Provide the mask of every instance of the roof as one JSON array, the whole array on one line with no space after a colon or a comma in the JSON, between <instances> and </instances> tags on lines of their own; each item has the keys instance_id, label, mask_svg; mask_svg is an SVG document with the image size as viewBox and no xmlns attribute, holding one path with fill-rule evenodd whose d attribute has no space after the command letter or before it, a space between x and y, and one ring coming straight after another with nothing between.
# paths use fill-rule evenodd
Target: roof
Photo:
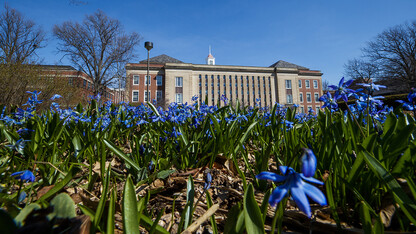
<instances>
[{"instance_id":1,"label":"roof","mask_svg":"<svg viewBox=\"0 0 416 234\"><path fill-rule=\"evenodd\" d=\"M296 68L300 70L309 70L308 68L301 66L291 63L281 60L278 61L270 66L269 67L286 68Z\"/></svg>"},{"instance_id":2,"label":"roof","mask_svg":"<svg viewBox=\"0 0 416 234\"><path fill-rule=\"evenodd\" d=\"M47 70L72 70L77 71L74 67L67 65L39 65L40 68Z\"/></svg>"},{"instance_id":3,"label":"roof","mask_svg":"<svg viewBox=\"0 0 416 234\"><path fill-rule=\"evenodd\" d=\"M209 53L208 58L214 58L212 54L210 54Z\"/></svg>"},{"instance_id":4,"label":"roof","mask_svg":"<svg viewBox=\"0 0 416 234\"><path fill-rule=\"evenodd\" d=\"M157 64L174 63L183 63L183 62L179 60L164 54L150 58L149 59L149 63ZM141 64L147 63L147 59L141 61L138 63L143 63Z\"/></svg>"}]
</instances>

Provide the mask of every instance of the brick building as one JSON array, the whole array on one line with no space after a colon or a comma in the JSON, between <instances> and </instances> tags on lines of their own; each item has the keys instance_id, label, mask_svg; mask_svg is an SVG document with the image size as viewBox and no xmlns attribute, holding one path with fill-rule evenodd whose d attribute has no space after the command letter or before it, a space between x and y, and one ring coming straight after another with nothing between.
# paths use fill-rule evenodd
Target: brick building
<instances>
[{"instance_id":1,"label":"brick building","mask_svg":"<svg viewBox=\"0 0 416 234\"><path fill-rule=\"evenodd\" d=\"M165 55L157 56L149 59L149 96L146 92L147 88L146 80L147 70L147 59L136 63L127 63L126 68L127 73L126 90L127 100L132 103L142 103L147 101L147 97L157 101L160 106L171 102L190 103L193 96L198 96L200 101L207 101L206 104L213 105L217 104L223 94L234 104L237 99L243 106L253 106L257 103L261 106L272 106L275 102L289 106L296 104L300 106L299 111L305 112L309 109L316 110L320 108L319 98L322 94L322 75L320 71L310 69L280 60L269 67L215 65L215 59L210 53L206 60L207 64L196 64L186 63Z\"/></svg>"},{"instance_id":2,"label":"brick building","mask_svg":"<svg viewBox=\"0 0 416 234\"><path fill-rule=\"evenodd\" d=\"M71 66L63 65L40 65L40 69L41 77L52 79L62 79L67 80L68 84L75 89L70 90L76 93L71 93L71 95L77 95L78 97L74 99L74 103L70 104L76 105L79 101L84 100L84 101L89 100L89 96L93 94L94 87L93 86L93 82L92 78L85 73L77 70ZM116 101L115 98L114 91L109 88L107 88L106 92L102 94L103 100L107 100ZM42 90L42 87L39 87L40 91ZM63 92L61 95L64 96Z\"/></svg>"}]
</instances>

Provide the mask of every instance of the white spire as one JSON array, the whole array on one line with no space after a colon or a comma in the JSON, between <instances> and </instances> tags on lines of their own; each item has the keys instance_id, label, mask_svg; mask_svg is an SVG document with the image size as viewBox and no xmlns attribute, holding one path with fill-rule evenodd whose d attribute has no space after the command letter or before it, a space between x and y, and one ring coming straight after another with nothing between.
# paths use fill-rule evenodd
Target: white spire
<instances>
[{"instance_id":1,"label":"white spire","mask_svg":"<svg viewBox=\"0 0 416 234\"><path fill-rule=\"evenodd\" d=\"M211 53L211 45L209 45L209 54L207 58L206 59L206 63L209 65L215 65L215 58Z\"/></svg>"}]
</instances>

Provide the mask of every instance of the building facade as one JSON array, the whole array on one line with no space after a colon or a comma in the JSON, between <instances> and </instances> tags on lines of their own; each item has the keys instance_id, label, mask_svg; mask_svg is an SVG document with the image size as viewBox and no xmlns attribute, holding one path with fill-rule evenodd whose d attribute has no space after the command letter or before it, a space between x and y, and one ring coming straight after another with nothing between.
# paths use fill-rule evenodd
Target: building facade
<instances>
[{"instance_id":1,"label":"building facade","mask_svg":"<svg viewBox=\"0 0 416 234\"><path fill-rule=\"evenodd\" d=\"M58 79L65 80L72 89L65 93L59 93L63 96L67 95L71 95L76 96L76 98L72 97L70 98L75 100L71 105L75 105L82 101L86 102L86 101L90 100L90 96L93 95L94 91L93 79L85 73L81 71L77 70L71 66L65 65L40 65L40 76L51 80ZM106 87L106 91L102 95L102 100L107 101L111 100L112 102L116 102L123 101L123 98L119 98L121 91L117 94L117 98L114 90ZM41 90L42 90L42 87L37 87Z\"/></svg>"},{"instance_id":2,"label":"building facade","mask_svg":"<svg viewBox=\"0 0 416 234\"><path fill-rule=\"evenodd\" d=\"M132 103L142 103L148 100L156 100L158 105L165 105L172 102L183 103L192 103L192 97L197 96L200 102L204 102L209 105L225 104L219 100L222 96L226 97L230 103L235 103L237 99L242 106L272 106L277 103L289 106L297 104L300 112L306 112L309 108L315 111L320 108L319 98L322 94L322 72L313 70L280 60L269 67L215 65L215 59L210 53L206 60L208 64L196 64L186 63L165 55L156 56L150 59L149 71L150 79L147 79L147 59L137 63L130 63L126 65L127 76L126 89L127 99ZM149 85L149 94L147 94L147 85Z\"/></svg>"}]
</instances>

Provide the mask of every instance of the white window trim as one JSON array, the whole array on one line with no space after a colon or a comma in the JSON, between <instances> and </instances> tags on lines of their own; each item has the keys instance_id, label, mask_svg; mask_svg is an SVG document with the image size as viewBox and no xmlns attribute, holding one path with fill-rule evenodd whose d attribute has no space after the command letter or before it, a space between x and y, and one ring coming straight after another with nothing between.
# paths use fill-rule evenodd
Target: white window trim
<instances>
[{"instance_id":1,"label":"white window trim","mask_svg":"<svg viewBox=\"0 0 416 234\"><path fill-rule=\"evenodd\" d=\"M308 103L312 103L312 97L312 96L310 92L307 92L306 95L306 102ZM311 99L309 102L308 99L308 94L309 94L311 98L309 99Z\"/></svg>"},{"instance_id":2,"label":"white window trim","mask_svg":"<svg viewBox=\"0 0 416 234\"><path fill-rule=\"evenodd\" d=\"M175 77L175 87L179 87L183 87L183 77ZM178 86L178 78L181 78L181 81L180 84L181 82L180 86ZM207 82L206 85L207 87Z\"/></svg>"},{"instance_id":3,"label":"white window trim","mask_svg":"<svg viewBox=\"0 0 416 234\"><path fill-rule=\"evenodd\" d=\"M315 106L315 110L316 114L318 114L320 110L320 107L319 106Z\"/></svg>"},{"instance_id":4,"label":"white window trim","mask_svg":"<svg viewBox=\"0 0 416 234\"><path fill-rule=\"evenodd\" d=\"M150 87L151 85L151 75L147 76L146 74L145 76L145 86L149 85ZM146 82L147 80L148 78L148 82Z\"/></svg>"},{"instance_id":5,"label":"white window trim","mask_svg":"<svg viewBox=\"0 0 416 234\"><path fill-rule=\"evenodd\" d=\"M159 101L162 100L163 96L163 91L161 90L156 90L156 96L156 100ZM157 97L158 99L158 95L157 94L160 93L160 99L158 100Z\"/></svg>"},{"instance_id":6,"label":"white window trim","mask_svg":"<svg viewBox=\"0 0 416 234\"><path fill-rule=\"evenodd\" d=\"M175 96L175 102L181 104L183 103L183 94L181 93L176 93ZM178 95L180 95L182 100L181 101L180 103L178 100Z\"/></svg>"},{"instance_id":7,"label":"white window trim","mask_svg":"<svg viewBox=\"0 0 416 234\"><path fill-rule=\"evenodd\" d=\"M317 80L313 80L313 88L316 89L318 88L318 81ZM315 85L316 83L316 87Z\"/></svg>"},{"instance_id":8,"label":"white window trim","mask_svg":"<svg viewBox=\"0 0 416 234\"><path fill-rule=\"evenodd\" d=\"M304 101L303 93L300 93L299 95L299 99L300 103L303 103Z\"/></svg>"},{"instance_id":9,"label":"white window trim","mask_svg":"<svg viewBox=\"0 0 416 234\"><path fill-rule=\"evenodd\" d=\"M157 76L156 77L156 85L158 86L162 86L163 84L163 77L159 75ZM161 84L158 84L158 78L160 78Z\"/></svg>"},{"instance_id":10,"label":"white window trim","mask_svg":"<svg viewBox=\"0 0 416 234\"><path fill-rule=\"evenodd\" d=\"M133 85L139 85L140 80L140 76L138 75L133 75ZM137 84L135 81L135 77L137 77Z\"/></svg>"},{"instance_id":11,"label":"white window trim","mask_svg":"<svg viewBox=\"0 0 416 234\"><path fill-rule=\"evenodd\" d=\"M313 107L310 105L307 106L307 109L308 113L311 108L313 111Z\"/></svg>"},{"instance_id":12,"label":"white window trim","mask_svg":"<svg viewBox=\"0 0 416 234\"><path fill-rule=\"evenodd\" d=\"M320 93L316 92L314 94L314 101L318 103L319 101L319 94ZM317 99L316 97L317 94Z\"/></svg>"},{"instance_id":13,"label":"white window trim","mask_svg":"<svg viewBox=\"0 0 416 234\"><path fill-rule=\"evenodd\" d=\"M302 80L300 78L298 81L299 85L298 83L300 89L301 87L302 89Z\"/></svg>"},{"instance_id":14,"label":"white window trim","mask_svg":"<svg viewBox=\"0 0 416 234\"><path fill-rule=\"evenodd\" d=\"M132 102L139 102L139 90L132 90ZM134 101L134 92L137 92L137 101Z\"/></svg>"},{"instance_id":15,"label":"white window trim","mask_svg":"<svg viewBox=\"0 0 416 234\"><path fill-rule=\"evenodd\" d=\"M285 80L285 89L291 89L292 89L292 84L291 80ZM290 87L288 88L287 85L288 84L287 81L290 81ZM260 84L259 85L260 87Z\"/></svg>"},{"instance_id":16,"label":"white window trim","mask_svg":"<svg viewBox=\"0 0 416 234\"><path fill-rule=\"evenodd\" d=\"M286 103L289 104L293 104L293 96L294 95L290 94L286 94ZM290 103L288 99L289 95L290 95L291 96L291 100Z\"/></svg>"},{"instance_id":17,"label":"white window trim","mask_svg":"<svg viewBox=\"0 0 416 234\"><path fill-rule=\"evenodd\" d=\"M310 88L310 80L305 80L305 88L309 89ZM309 82L309 85L306 84L308 84Z\"/></svg>"},{"instance_id":18,"label":"white window trim","mask_svg":"<svg viewBox=\"0 0 416 234\"><path fill-rule=\"evenodd\" d=\"M145 89L143 96L144 94L143 98L144 102L148 102L148 100L146 100L146 95L147 91ZM150 94L150 98L149 98L151 101L151 91L147 92ZM149 100L149 102L150 102L150 101Z\"/></svg>"},{"instance_id":19,"label":"white window trim","mask_svg":"<svg viewBox=\"0 0 416 234\"><path fill-rule=\"evenodd\" d=\"M305 113L304 108L302 105L300 108L300 112L303 113Z\"/></svg>"}]
</instances>

